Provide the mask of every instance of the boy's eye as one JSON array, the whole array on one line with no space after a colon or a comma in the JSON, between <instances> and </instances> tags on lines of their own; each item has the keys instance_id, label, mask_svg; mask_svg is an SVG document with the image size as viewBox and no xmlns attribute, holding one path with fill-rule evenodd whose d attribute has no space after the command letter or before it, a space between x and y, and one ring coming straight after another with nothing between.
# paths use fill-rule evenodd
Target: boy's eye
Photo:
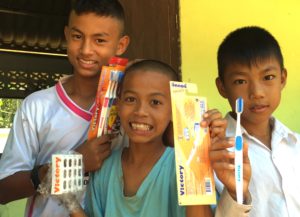
<instances>
[{"instance_id":1,"label":"boy's eye","mask_svg":"<svg viewBox=\"0 0 300 217\"><path fill-rule=\"evenodd\" d=\"M245 84L246 82L247 81L240 79L238 79L234 81L234 84Z\"/></svg>"},{"instance_id":2,"label":"boy's eye","mask_svg":"<svg viewBox=\"0 0 300 217\"><path fill-rule=\"evenodd\" d=\"M276 77L273 75L268 75L264 77L264 80L272 80Z\"/></svg>"},{"instance_id":3,"label":"boy's eye","mask_svg":"<svg viewBox=\"0 0 300 217\"><path fill-rule=\"evenodd\" d=\"M153 99L155 100L151 100L151 104L154 105L158 105L162 104L159 100Z\"/></svg>"},{"instance_id":4,"label":"boy's eye","mask_svg":"<svg viewBox=\"0 0 300 217\"><path fill-rule=\"evenodd\" d=\"M124 101L130 103L134 102L137 100L133 97L125 97Z\"/></svg>"},{"instance_id":5,"label":"boy's eye","mask_svg":"<svg viewBox=\"0 0 300 217\"><path fill-rule=\"evenodd\" d=\"M96 43L99 44L106 42L106 40L102 39L96 39Z\"/></svg>"},{"instance_id":6,"label":"boy's eye","mask_svg":"<svg viewBox=\"0 0 300 217\"><path fill-rule=\"evenodd\" d=\"M77 34L72 34L72 36L71 37L76 40L81 39L81 35Z\"/></svg>"}]
</instances>

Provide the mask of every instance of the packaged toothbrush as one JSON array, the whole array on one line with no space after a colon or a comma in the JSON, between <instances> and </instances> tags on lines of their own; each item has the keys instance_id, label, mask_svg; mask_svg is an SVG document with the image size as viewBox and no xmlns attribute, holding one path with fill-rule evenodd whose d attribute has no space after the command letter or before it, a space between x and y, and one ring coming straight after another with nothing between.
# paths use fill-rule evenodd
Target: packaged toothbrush
<instances>
[{"instance_id":1,"label":"packaged toothbrush","mask_svg":"<svg viewBox=\"0 0 300 217\"><path fill-rule=\"evenodd\" d=\"M52 163L48 165L48 169L47 173L39 185L37 191L41 195L46 198L50 196L61 204L70 212L72 212L81 208L80 201L84 199L86 185L84 182L84 167L82 157L82 155L73 151L69 151L64 153L52 155Z\"/></svg>"},{"instance_id":2,"label":"packaged toothbrush","mask_svg":"<svg viewBox=\"0 0 300 217\"><path fill-rule=\"evenodd\" d=\"M97 91L96 100L96 108L93 115L90 126L88 135L88 139L96 138L102 135L117 132L119 129L119 124L117 119L117 115L115 103L117 89L118 85L122 78L128 59L118 57L114 57L110 59L108 66L103 66L102 68Z\"/></svg>"},{"instance_id":3,"label":"packaged toothbrush","mask_svg":"<svg viewBox=\"0 0 300 217\"><path fill-rule=\"evenodd\" d=\"M197 84L170 81L170 85L174 134L174 139L176 166L177 188L179 205L216 204L216 198L215 185L213 175L213 170L210 163L209 156L210 137L208 129L200 127L200 123L203 115L206 112L207 108L206 98L198 96Z\"/></svg>"},{"instance_id":4,"label":"packaged toothbrush","mask_svg":"<svg viewBox=\"0 0 300 217\"><path fill-rule=\"evenodd\" d=\"M57 195L65 193L75 193L83 190L83 170L82 155L80 154L56 154L52 155L52 177L51 194L56 195Z\"/></svg>"}]
</instances>

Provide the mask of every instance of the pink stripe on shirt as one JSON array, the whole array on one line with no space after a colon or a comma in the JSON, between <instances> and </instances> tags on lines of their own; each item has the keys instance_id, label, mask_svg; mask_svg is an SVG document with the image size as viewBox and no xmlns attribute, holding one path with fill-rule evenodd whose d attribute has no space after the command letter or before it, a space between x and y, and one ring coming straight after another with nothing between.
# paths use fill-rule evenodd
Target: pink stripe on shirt
<instances>
[{"instance_id":1,"label":"pink stripe on shirt","mask_svg":"<svg viewBox=\"0 0 300 217\"><path fill-rule=\"evenodd\" d=\"M95 103L90 110L91 111L86 111L82 109L72 101L71 100L67 95L65 91L62 86L61 82L58 82L56 85L56 90L60 98L67 107L72 111L84 119L88 121L90 121L92 117L92 111L96 110L95 109Z\"/></svg>"}]
</instances>

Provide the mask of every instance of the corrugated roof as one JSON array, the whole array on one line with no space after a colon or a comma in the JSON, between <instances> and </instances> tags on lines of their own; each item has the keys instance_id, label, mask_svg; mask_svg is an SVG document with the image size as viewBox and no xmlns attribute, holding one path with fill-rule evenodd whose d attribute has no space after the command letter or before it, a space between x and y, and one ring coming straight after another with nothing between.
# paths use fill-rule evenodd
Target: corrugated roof
<instances>
[{"instance_id":1,"label":"corrugated roof","mask_svg":"<svg viewBox=\"0 0 300 217\"><path fill-rule=\"evenodd\" d=\"M19 50L51 53L64 54L66 51L66 45L63 33L63 29L67 20L67 18L70 6L70 0L0 0L0 48L3 49Z\"/></svg>"}]
</instances>

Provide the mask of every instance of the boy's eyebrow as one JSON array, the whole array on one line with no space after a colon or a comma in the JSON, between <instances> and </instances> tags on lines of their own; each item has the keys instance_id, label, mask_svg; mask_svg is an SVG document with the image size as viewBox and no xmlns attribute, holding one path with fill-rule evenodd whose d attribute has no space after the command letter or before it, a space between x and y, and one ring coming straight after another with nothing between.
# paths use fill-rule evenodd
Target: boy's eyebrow
<instances>
[{"instance_id":1,"label":"boy's eyebrow","mask_svg":"<svg viewBox=\"0 0 300 217\"><path fill-rule=\"evenodd\" d=\"M229 75L232 75L230 76L235 75L243 75L248 74L246 72L242 71L230 71Z\"/></svg>"},{"instance_id":2,"label":"boy's eyebrow","mask_svg":"<svg viewBox=\"0 0 300 217\"><path fill-rule=\"evenodd\" d=\"M278 68L274 66L267 66L266 68L261 71L265 73L270 71L275 70Z\"/></svg>"},{"instance_id":3,"label":"boy's eyebrow","mask_svg":"<svg viewBox=\"0 0 300 217\"><path fill-rule=\"evenodd\" d=\"M168 97L166 95L160 92L154 92L149 95L151 96L157 96ZM132 94L137 94L137 92L132 90L127 90L123 91L123 94L131 93Z\"/></svg>"},{"instance_id":4,"label":"boy's eyebrow","mask_svg":"<svg viewBox=\"0 0 300 217\"><path fill-rule=\"evenodd\" d=\"M97 33L93 35L96 36L101 37L105 36L109 36L109 34L105 32L101 32L103 33ZM71 30L73 31L80 32L78 33L83 34L83 32L75 27L71 27Z\"/></svg>"}]
</instances>

